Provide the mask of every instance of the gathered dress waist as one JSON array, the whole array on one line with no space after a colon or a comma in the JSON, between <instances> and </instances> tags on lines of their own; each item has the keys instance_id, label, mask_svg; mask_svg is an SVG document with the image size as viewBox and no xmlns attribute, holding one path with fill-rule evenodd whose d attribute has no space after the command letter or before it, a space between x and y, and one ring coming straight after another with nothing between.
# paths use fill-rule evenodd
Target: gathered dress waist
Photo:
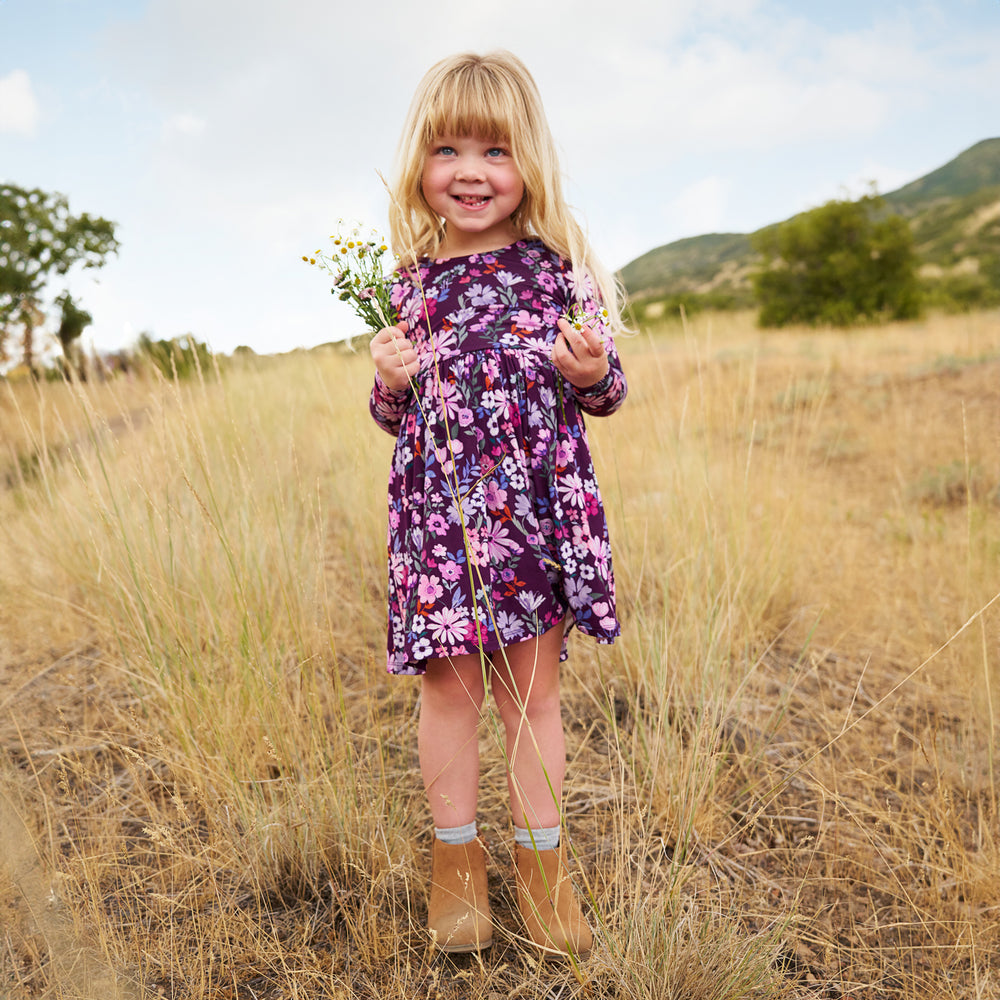
<instances>
[{"instance_id":1,"label":"gathered dress waist","mask_svg":"<svg viewBox=\"0 0 1000 1000\"><path fill-rule=\"evenodd\" d=\"M420 376L432 371L435 365L447 364L457 359L486 352L500 354L511 352L525 355L525 360L546 367L551 367L552 346L541 336L529 339L515 335L499 338L489 331L484 331L482 338L466 332L458 343L449 337L442 343L433 344L426 342L417 346Z\"/></svg>"}]
</instances>

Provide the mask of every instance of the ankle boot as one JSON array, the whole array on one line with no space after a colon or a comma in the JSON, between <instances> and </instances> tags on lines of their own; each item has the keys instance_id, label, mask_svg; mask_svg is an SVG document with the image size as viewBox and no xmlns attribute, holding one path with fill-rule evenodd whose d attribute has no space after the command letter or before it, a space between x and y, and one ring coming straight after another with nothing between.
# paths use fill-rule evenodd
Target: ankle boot
<instances>
[{"instance_id":1,"label":"ankle boot","mask_svg":"<svg viewBox=\"0 0 1000 1000\"><path fill-rule=\"evenodd\" d=\"M492 944L493 928L487 889L486 861L484 846L478 838L463 845L448 845L435 838L433 845L432 870L428 916L428 929L435 946L443 952L468 952L486 949Z\"/></svg>"},{"instance_id":2,"label":"ankle boot","mask_svg":"<svg viewBox=\"0 0 1000 1000\"><path fill-rule=\"evenodd\" d=\"M571 883L565 857L565 845L561 844L557 849L537 851L516 844L515 871L519 907L529 938L542 952L545 959L563 959L570 952L577 958L585 958L592 948L592 933L584 917Z\"/></svg>"}]
</instances>

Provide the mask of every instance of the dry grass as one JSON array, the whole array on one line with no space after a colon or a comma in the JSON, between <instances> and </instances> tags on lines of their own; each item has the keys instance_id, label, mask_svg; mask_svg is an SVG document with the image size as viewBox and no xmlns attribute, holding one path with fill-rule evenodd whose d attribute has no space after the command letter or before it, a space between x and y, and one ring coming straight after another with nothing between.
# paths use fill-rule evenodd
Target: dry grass
<instances>
[{"instance_id":1,"label":"dry grass","mask_svg":"<svg viewBox=\"0 0 1000 1000\"><path fill-rule=\"evenodd\" d=\"M384 485L391 442L366 417L367 359L325 355L276 360L177 388L159 386L107 405L115 387L44 387L33 401L7 396L32 473L0 491L0 834L7 849L0 871L0 993L14 997L610 997L659 999L772 997L992 997L1000 986L1000 843L995 770L1000 494L1000 319L994 313L847 334L798 331L760 335L745 317L667 324L621 345L633 392L619 415L590 425L613 536L625 635L611 650L574 639L564 689L570 763L565 807L598 935L598 948L579 969L540 966L523 944L513 905L503 763L490 726L484 726L482 825L492 856L489 887L503 932L484 961L429 955L422 930L428 823L415 759L416 684L383 676ZM141 428L121 418L141 409Z\"/></svg>"}]
</instances>

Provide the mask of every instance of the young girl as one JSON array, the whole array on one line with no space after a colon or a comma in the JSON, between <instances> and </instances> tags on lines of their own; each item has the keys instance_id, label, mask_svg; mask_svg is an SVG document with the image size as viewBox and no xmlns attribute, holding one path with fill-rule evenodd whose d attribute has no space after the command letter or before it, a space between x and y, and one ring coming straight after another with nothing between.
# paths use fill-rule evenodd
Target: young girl
<instances>
[{"instance_id":1,"label":"young girl","mask_svg":"<svg viewBox=\"0 0 1000 1000\"><path fill-rule=\"evenodd\" d=\"M418 745L421 769L435 828L428 920L432 938L445 952L484 949L492 943L484 851L475 827L479 769L477 730L488 685L504 727L519 907L531 941L548 957L587 955L593 938L568 879L560 810L565 758L559 691L559 664L566 654L566 635L572 626L606 644L619 634L607 529L581 414L607 415L619 408L627 389L610 333L620 326L617 287L597 261L563 199L557 158L535 83L523 64L507 52L450 57L431 68L416 92L401 139L390 215L393 249L401 256L391 295L400 319L370 341L377 373L369 407L377 423L397 438L389 482L389 672L422 676Z\"/></svg>"}]
</instances>

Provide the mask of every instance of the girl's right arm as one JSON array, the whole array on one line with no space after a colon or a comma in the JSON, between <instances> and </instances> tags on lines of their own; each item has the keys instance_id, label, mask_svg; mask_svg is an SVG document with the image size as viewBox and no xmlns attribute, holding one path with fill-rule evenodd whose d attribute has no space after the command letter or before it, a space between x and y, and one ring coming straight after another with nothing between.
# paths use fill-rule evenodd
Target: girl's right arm
<instances>
[{"instance_id":1,"label":"girl's right arm","mask_svg":"<svg viewBox=\"0 0 1000 1000\"><path fill-rule=\"evenodd\" d=\"M390 434L397 435L409 405L412 393L410 381L419 371L419 360L412 344L407 337L408 323L402 322L394 326L383 328L370 341L370 351L376 367L376 376L370 399L370 411L377 424Z\"/></svg>"}]
</instances>

